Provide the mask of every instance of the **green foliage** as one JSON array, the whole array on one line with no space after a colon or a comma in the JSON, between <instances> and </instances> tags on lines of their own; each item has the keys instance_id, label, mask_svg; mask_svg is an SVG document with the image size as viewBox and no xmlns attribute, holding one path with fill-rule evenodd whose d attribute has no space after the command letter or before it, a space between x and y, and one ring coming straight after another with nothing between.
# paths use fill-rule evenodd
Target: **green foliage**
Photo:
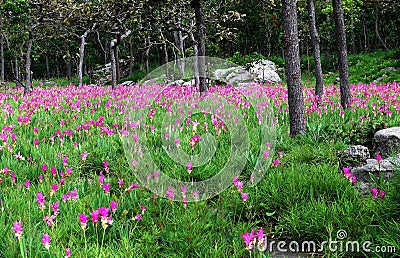
<instances>
[{"instance_id":1,"label":"green foliage","mask_svg":"<svg viewBox=\"0 0 400 258\"><path fill-rule=\"evenodd\" d=\"M227 60L241 66L245 66L246 64L261 60L262 59L268 59L260 53L254 52L251 54L243 56L240 52L235 52L233 56L229 58L227 58Z\"/></svg>"}]
</instances>

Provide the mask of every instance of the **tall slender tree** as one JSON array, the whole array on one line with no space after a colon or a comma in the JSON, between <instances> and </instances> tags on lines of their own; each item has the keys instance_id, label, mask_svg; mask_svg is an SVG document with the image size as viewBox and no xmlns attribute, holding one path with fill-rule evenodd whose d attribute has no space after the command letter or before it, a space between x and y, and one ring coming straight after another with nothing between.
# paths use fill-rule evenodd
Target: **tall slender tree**
<instances>
[{"instance_id":1,"label":"tall slender tree","mask_svg":"<svg viewBox=\"0 0 400 258\"><path fill-rule=\"evenodd\" d=\"M332 0L333 12L335 23L336 40L337 44L338 58L339 70L340 84L341 106L346 109L350 104L351 99L350 90L349 80L348 61L347 48L345 27L344 22L342 6L342 0Z\"/></svg>"},{"instance_id":2,"label":"tall slender tree","mask_svg":"<svg viewBox=\"0 0 400 258\"><path fill-rule=\"evenodd\" d=\"M282 0L282 8L284 31L284 48L285 52L286 74L288 93L290 128L290 133L292 137L305 131L306 127L304 113L304 102L301 81L300 56L299 51L298 25L297 24L297 8L296 4L297 0Z\"/></svg>"},{"instance_id":3,"label":"tall slender tree","mask_svg":"<svg viewBox=\"0 0 400 258\"><path fill-rule=\"evenodd\" d=\"M313 49L314 61L316 80L315 91L315 95L318 96L318 99L321 99L323 92L323 78L321 62L320 51L320 41L318 33L316 26L316 22L315 11L314 0L307 0L308 14L309 24L311 37L311 41Z\"/></svg>"},{"instance_id":4,"label":"tall slender tree","mask_svg":"<svg viewBox=\"0 0 400 258\"><path fill-rule=\"evenodd\" d=\"M206 93L207 89L206 85L205 68L205 30L204 9L203 0L192 0L190 5L194 8L195 12L195 16L197 28L197 34L198 52L198 56L199 56L198 60L199 82L199 86L200 94L202 95Z\"/></svg>"}]
</instances>

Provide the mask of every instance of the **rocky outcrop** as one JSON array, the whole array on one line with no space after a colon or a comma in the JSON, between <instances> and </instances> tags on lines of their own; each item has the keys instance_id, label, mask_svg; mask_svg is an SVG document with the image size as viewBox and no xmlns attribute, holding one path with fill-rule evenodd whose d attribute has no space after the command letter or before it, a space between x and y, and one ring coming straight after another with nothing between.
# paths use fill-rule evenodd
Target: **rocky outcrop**
<instances>
[{"instance_id":1,"label":"rocky outcrop","mask_svg":"<svg viewBox=\"0 0 400 258\"><path fill-rule=\"evenodd\" d=\"M400 150L400 127L392 127L390 128L384 129L379 131L375 133L373 141L374 148L376 153L379 153L383 155L389 155L392 153L396 153L396 151Z\"/></svg>"}]
</instances>

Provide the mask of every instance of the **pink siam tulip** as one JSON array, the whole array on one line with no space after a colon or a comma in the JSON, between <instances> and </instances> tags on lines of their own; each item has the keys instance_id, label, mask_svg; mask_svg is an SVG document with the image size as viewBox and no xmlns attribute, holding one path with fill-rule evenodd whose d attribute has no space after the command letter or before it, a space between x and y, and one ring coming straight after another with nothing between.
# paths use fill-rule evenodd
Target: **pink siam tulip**
<instances>
[{"instance_id":1,"label":"pink siam tulip","mask_svg":"<svg viewBox=\"0 0 400 258\"><path fill-rule=\"evenodd\" d=\"M87 222L89 218L89 216L87 216L84 214L78 214L80 223L81 223L81 226L82 230L86 230L87 226ZM92 217L93 219L93 216ZM97 224L97 221L96 222Z\"/></svg>"},{"instance_id":2,"label":"pink siam tulip","mask_svg":"<svg viewBox=\"0 0 400 258\"><path fill-rule=\"evenodd\" d=\"M244 232L246 233L241 235L241 236L243 239L246 246L246 250L250 250L249 251L253 250L254 246L256 242L256 239L254 235L254 230L252 230L250 234L248 232Z\"/></svg>"},{"instance_id":3,"label":"pink siam tulip","mask_svg":"<svg viewBox=\"0 0 400 258\"><path fill-rule=\"evenodd\" d=\"M133 219L134 220L143 220L142 215L141 213L137 214Z\"/></svg>"},{"instance_id":4,"label":"pink siam tulip","mask_svg":"<svg viewBox=\"0 0 400 258\"><path fill-rule=\"evenodd\" d=\"M52 184L50 192L50 197L52 197L57 191L59 187L59 185L57 184Z\"/></svg>"},{"instance_id":5,"label":"pink siam tulip","mask_svg":"<svg viewBox=\"0 0 400 258\"><path fill-rule=\"evenodd\" d=\"M49 235L45 233L41 235L43 236L42 237L41 241L46 249L49 250L50 246L50 243L51 239Z\"/></svg>"},{"instance_id":6,"label":"pink siam tulip","mask_svg":"<svg viewBox=\"0 0 400 258\"><path fill-rule=\"evenodd\" d=\"M71 256L71 249L70 248L66 248L65 253L66 251L66 254L64 258L70 258Z\"/></svg>"},{"instance_id":7,"label":"pink siam tulip","mask_svg":"<svg viewBox=\"0 0 400 258\"><path fill-rule=\"evenodd\" d=\"M110 206L112 210L112 211L114 214L117 210L118 202L112 201L111 200Z\"/></svg>"},{"instance_id":8,"label":"pink siam tulip","mask_svg":"<svg viewBox=\"0 0 400 258\"><path fill-rule=\"evenodd\" d=\"M50 204L51 207L54 215L57 216L60 210L59 207L60 203L58 200L56 203L52 204Z\"/></svg>"},{"instance_id":9,"label":"pink siam tulip","mask_svg":"<svg viewBox=\"0 0 400 258\"><path fill-rule=\"evenodd\" d=\"M142 214L144 214L146 210L146 206L142 204L141 207Z\"/></svg>"},{"instance_id":10,"label":"pink siam tulip","mask_svg":"<svg viewBox=\"0 0 400 258\"><path fill-rule=\"evenodd\" d=\"M248 197L248 193L246 193L242 192L241 195L241 196L243 200L243 202L247 202Z\"/></svg>"},{"instance_id":11,"label":"pink siam tulip","mask_svg":"<svg viewBox=\"0 0 400 258\"><path fill-rule=\"evenodd\" d=\"M24 185L28 191L30 188L30 182L31 181L27 180L26 181L24 184Z\"/></svg>"},{"instance_id":12,"label":"pink siam tulip","mask_svg":"<svg viewBox=\"0 0 400 258\"><path fill-rule=\"evenodd\" d=\"M99 220L100 219L98 210L93 210L90 214L92 222L94 225L98 225L97 224Z\"/></svg>"},{"instance_id":13,"label":"pink siam tulip","mask_svg":"<svg viewBox=\"0 0 400 258\"><path fill-rule=\"evenodd\" d=\"M131 184L129 187L124 190L127 192L129 192L133 190L134 189L140 188L141 187L137 184L139 183L133 183L135 184Z\"/></svg>"},{"instance_id":14,"label":"pink siam tulip","mask_svg":"<svg viewBox=\"0 0 400 258\"><path fill-rule=\"evenodd\" d=\"M186 167L188 174L191 174L192 170L193 167L191 162L188 162L186 166Z\"/></svg>"},{"instance_id":15,"label":"pink siam tulip","mask_svg":"<svg viewBox=\"0 0 400 258\"><path fill-rule=\"evenodd\" d=\"M123 188L124 183L123 179L119 178L118 180L118 184L119 188Z\"/></svg>"},{"instance_id":16,"label":"pink siam tulip","mask_svg":"<svg viewBox=\"0 0 400 258\"><path fill-rule=\"evenodd\" d=\"M23 231L22 227L22 223L21 221L17 221L13 223L13 230L15 234L15 236L18 240L19 239L22 237Z\"/></svg>"},{"instance_id":17,"label":"pink siam tulip","mask_svg":"<svg viewBox=\"0 0 400 258\"><path fill-rule=\"evenodd\" d=\"M45 200L46 196L44 196L42 192L39 192L35 195L37 195L37 202L39 206L42 211L45 209Z\"/></svg>"},{"instance_id":18,"label":"pink siam tulip","mask_svg":"<svg viewBox=\"0 0 400 258\"><path fill-rule=\"evenodd\" d=\"M56 217L55 215L51 215L50 217L46 216L44 216L44 221L46 222L49 227L53 227L54 225L54 221Z\"/></svg>"},{"instance_id":19,"label":"pink siam tulip","mask_svg":"<svg viewBox=\"0 0 400 258\"><path fill-rule=\"evenodd\" d=\"M111 185L109 182L108 184L104 184L103 186L104 192L105 194L109 194L110 192L110 185Z\"/></svg>"}]
</instances>

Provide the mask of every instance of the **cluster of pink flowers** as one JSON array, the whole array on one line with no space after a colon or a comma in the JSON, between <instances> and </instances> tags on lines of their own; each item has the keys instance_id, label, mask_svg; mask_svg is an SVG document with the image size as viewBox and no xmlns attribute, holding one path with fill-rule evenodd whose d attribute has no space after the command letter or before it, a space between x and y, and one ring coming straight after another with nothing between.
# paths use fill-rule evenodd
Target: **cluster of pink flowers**
<instances>
[{"instance_id":1,"label":"cluster of pink flowers","mask_svg":"<svg viewBox=\"0 0 400 258\"><path fill-rule=\"evenodd\" d=\"M356 181L356 176L352 173L350 168L348 167L344 167L346 168L343 168L344 175L350 182L354 184Z\"/></svg>"},{"instance_id":2,"label":"cluster of pink flowers","mask_svg":"<svg viewBox=\"0 0 400 258\"><path fill-rule=\"evenodd\" d=\"M195 147L196 143L200 141L201 139L202 138L198 135L191 137L190 140L190 145L193 149Z\"/></svg>"},{"instance_id":3,"label":"cluster of pink flowers","mask_svg":"<svg viewBox=\"0 0 400 258\"><path fill-rule=\"evenodd\" d=\"M78 199L79 198L77 189L73 189L75 190L70 191L66 194L63 194L62 197L63 202L70 201L75 201L75 203Z\"/></svg>"},{"instance_id":4,"label":"cluster of pink flowers","mask_svg":"<svg viewBox=\"0 0 400 258\"><path fill-rule=\"evenodd\" d=\"M233 184L237 189L237 190L241 195L241 199L242 197L243 202L247 202L249 194L248 193L242 192L243 184L241 180L240 180L236 177L235 176L233 180Z\"/></svg>"},{"instance_id":5,"label":"cluster of pink flowers","mask_svg":"<svg viewBox=\"0 0 400 258\"><path fill-rule=\"evenodd\" d=\"M251 232L251 233L246 232L240 236L243 238L243 239L246 246L246 250L252 251L256 245L259 247L264 247L265 243L266 243L265 238L267 235L266 233L265 235L263 228L261 228L257 231L256 235L254 229Z\"/></svg>"},{"instance_id":6,"label":"cluster of pink flowers","mask_svg":"<svg viewBox=\"0 0 400 258\"><path fill-rule=\"evenodd\" d=\"M375 187L376 188L372 188L371 190L371 194L372 194L374 199L377 199L378 197L379 196L382 200L386 194L386 192L384 190L380 189L379 189Z\"/></svg>"}]
</instances>

